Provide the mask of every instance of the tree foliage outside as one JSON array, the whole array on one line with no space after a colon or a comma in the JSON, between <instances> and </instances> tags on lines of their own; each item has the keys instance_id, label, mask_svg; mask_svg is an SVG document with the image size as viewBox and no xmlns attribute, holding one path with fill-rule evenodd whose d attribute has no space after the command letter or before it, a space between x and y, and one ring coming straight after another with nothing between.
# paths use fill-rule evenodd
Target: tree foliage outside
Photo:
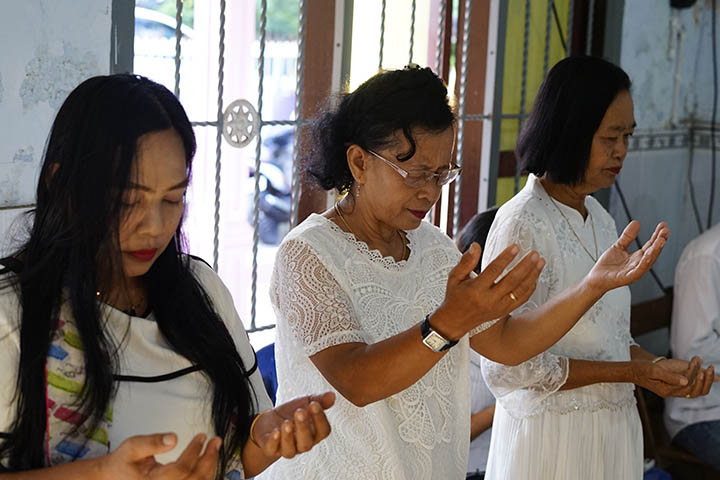
<instances>
[{"instance_id":1,"label":"tree foliage outside","mask_svg":"<svg viewBox=\"0 0 720 480\"><path fill-rule=\"evenodd\" d=\"M136 6L150 9L167 15L173 18L176 16L176 0L136 0ZM182 23L190 28L194 28L194 0L183 0L183 14Z\"/></svg>"},{"instance_id":2,"label":"tree foliage outside","mask_svg":"<svg viewBox=\"0 0 720 480\"><path fill-rule=\"evenodd\" d=\"M293 40L297 39L299 10L299 0L267 0L267 20L266 27L267 37L270 39L282 40L281 39ZM258 38L260 33L260 24L261 0L256 0L256 30Z\"/></svg>"}]
</instances>

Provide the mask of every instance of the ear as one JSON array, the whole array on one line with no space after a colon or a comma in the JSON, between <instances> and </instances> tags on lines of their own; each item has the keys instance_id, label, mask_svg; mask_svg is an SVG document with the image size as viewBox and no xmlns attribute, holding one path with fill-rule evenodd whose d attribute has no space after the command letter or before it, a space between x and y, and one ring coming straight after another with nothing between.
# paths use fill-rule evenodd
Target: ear
<instances>
[{"instance_id":1,"label":"ear","mask_svg":"<svg viewBox=\"0 0 720 480\"><path fill-rule=\"evenodd\" d=\"M349 168L357 184L364 184L367 180L367 172L369 165L368 156L364 149L355 144L351 144L346 151L346 156Z\"/></svg>"}]
</instances>

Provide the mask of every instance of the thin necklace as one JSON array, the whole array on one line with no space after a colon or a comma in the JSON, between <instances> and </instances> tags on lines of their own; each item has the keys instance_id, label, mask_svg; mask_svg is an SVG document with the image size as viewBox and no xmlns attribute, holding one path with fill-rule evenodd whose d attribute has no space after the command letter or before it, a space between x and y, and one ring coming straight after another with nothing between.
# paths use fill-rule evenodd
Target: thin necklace
<instances>
[{"instance_id":1,"label":"thin necklace","mask_svg":"<svg viewBox=\"0 0 720 480\"><path fill-rule=\"evenodd\" d=\"M140 306L144 300L144 297L141 297L139 301L133 305L131 305L129 309L117 309L119 310L126 314L130 316L138 316L136 310L136 308ZM96 291L96 295L99 299L101 296L101 291L97 290L99 291Z\"/></svg>"},{"instance_id":2,"label":"thin necklace","mask_svg":"<svg viewBox=\"0 0 720 480\"><path fill-rule=\"evenodd\" d=\"M334 204L334 209L339 218L340 218L344 225L351 234L357 238L357 236L347 222L344 216L338 206L338 202ZM406 258L407 246L399 230L396 230L403 246L403 250L401 260L405 260Z\"/></svg>"},{"instance_id":3,"label":"thin necklace","mask_svg":"<svg viewBox=\"0 0 720 480\"><path fill-rule=\"evenodd\" d=\"M594 225L594 220L593 222L592 215L588 209L588 216L590 219L592 229L593 237L595 248L595 257L593 257L589 250L586 247L579 236L574 229L566 215L564 214L551 195L549 193L548 196L555 207L565 220L571 231L582 247L594 263L597 262L598 256L598 247Z\"/></svg>"}]
</instances>

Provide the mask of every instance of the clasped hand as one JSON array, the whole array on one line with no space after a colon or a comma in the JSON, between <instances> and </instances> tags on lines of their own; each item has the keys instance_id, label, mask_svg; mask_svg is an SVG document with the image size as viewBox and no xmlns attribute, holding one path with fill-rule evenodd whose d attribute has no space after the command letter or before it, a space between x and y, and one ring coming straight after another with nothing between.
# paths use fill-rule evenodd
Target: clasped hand
<instances>
[{"instance_id":1,"label":"clasped hand","mask_svg":"<svg viewBox=\"0 0 720 480\"><path fill-rule=\"evenodd\" d=\"M636 377L634 383L652 391L663 398L672 397L683 397L692 398L705 395L709 392L713 382L719 380L715 374L712 364L703 370L702 365L702 358L695 356L689 361L674 359L665 359L655 363L645 360L634 360L633 364Z\"/></svg>"}]
</instances>

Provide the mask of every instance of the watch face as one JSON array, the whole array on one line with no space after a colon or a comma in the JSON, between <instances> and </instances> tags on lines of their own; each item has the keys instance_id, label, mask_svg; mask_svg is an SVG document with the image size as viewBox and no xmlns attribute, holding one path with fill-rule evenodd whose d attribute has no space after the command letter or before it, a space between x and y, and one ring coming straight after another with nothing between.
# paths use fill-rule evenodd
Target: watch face
<instances>
[{"instance_id":1,"label":"watch face","mask_svg":"<svg viewBox=\"0 0 720 480\"><path fill-rule=\"evenodd\" d=\"M423 338L423 342L431 349L436 352L443 348L447 343L445 339L436 332L431 330L429 334Z\"/></svg>"}]
</instances>

